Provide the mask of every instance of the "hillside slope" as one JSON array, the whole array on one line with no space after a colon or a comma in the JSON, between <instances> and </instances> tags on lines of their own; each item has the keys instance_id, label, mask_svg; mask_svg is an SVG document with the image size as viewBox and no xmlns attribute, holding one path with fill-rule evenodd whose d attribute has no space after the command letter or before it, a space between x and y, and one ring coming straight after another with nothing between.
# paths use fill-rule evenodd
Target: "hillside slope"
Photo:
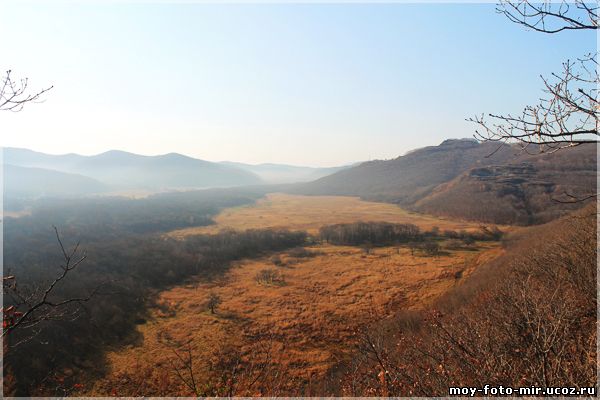
<instances>
[{"instance_id":1,"label":"hillside slope","mask_svg":"<svg viewBox=\"0 0 600 400\"><path fill-rule=\"evenodd\" d=\"M344 170L299 187L298 190L305 194L358 195L367 199L387 201L405 205L410 204L428 194L438 185L449 181L471 167L488 165L496 163L505 163L515 152L508 146L504 146L494 153L498 146L488 143L482 144L469 140L446 140L441 145L422 148L391 160L381 160L366 162L352 168Z\"/></svg>"},{"instance_id":2,"label":"hillside slope","mask_svg":"<svg viewBox=\"0 0 600 400\"><path fill-rule=\"evenodd\" d=\"M507 224L526 224L546 222L582 205L565 205L555 200L565 198L564 193L583 194L595 191L596 169L596 146L581 146L552 154L536 156L520 153L511 146L494 143L479 143L473 140L446 140L441 145L422 148L392 160L368 162L303 185L297 185L292 190L296 193L316 195L357 195L365 199L397 203L407 208L436 215Z\"/></svg>"},{"instance_id":3,"label":"hillside slope","mask_svg":"<svg viewBox=\"0 0 600 400\"><path fill-rule=\"evenodd\" d=\"M72 174L39 168L31 168L8 165L3 165L4 179L3 183L5 197L19 198L24 197L58 196L63 197L101 193L107 191L107 186L96 180L82 175Z\"/></svg>"},{"instance_id":4,"label":"hillside slope","mask_svg":"<svg viewBox=\"0 0 600 400\"><path fill-rule=\"evenodd\" d=\"M530 224L547 222L574 209L578 208L583 204L577 203L570 204L562 202L569 200L567 193L584 196L594 190L596 171L590 168L578 170L559 163L555 167L534 162L523 162L523 163L473 168L446 184L441 185L429 195L415 203L413 208L421 212L447 216L471 218L486 222L515 224Z\"/></svg>"},{"instance_id":5,"label":"hillside slope","mask_svg":"<svg viewBox=\"0 0 600 400\"><path fill-rule=\"evenodd\" d=\"M350 363L344 366L344 371L332 377L332 382L342 382L335 396L411 396L424 397L447 396L449 384L466 387L482 382L511 387L545 387L594 386L597 379L596 258L597 224L595 203L569 215L544 225L521 229L510 234L503 241L503 251L500 256L485 263L439 298L427 309L414 313L400 313L393 318L381 320L377 325L370 327L361 344L357 346ZM390 371L387 385L381 385L381 368Z\"/></svg>"}]
</instances>

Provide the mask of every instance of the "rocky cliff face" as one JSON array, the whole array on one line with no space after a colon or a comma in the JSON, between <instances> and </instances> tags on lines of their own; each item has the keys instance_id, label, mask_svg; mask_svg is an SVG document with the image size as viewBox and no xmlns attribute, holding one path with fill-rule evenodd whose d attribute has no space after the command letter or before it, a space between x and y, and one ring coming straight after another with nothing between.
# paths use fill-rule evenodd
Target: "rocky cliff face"
<instances>
[{"instance_id":1,"label":"rocky cliff face","mask_svg":"<svg viewBox=\"0 0 600 400\"><path fill-rule=\"evenodd\" d=\"M586 191L594 190L595 174L594 169L560 172L555 170L549 171L543 166L528 162L504 165L493 165L471 169L448 183L438 186L431 194L416 202L412 209L437 215L469 219L475 219L487 222L503 224L528 224L543 223L569 212L584 204L565 204L560 201L566 200L565 193L585 195Z\"/></svg>"},{"instance_id":2,"label":"rocky cliff face","mask_svg":"<svg viewBox=\"0 0 600 400\"><path fill-rule=\"evenodd\" d=\"M556 200L565 199L565 193L584 195L596 191L596 149L594 145L577 147L546 155L534 156L520 152L517 148L496 143L480 143L471 139L449 139L436 146L421 148L394 159L368 162L293 189L294 193L324 195L354 195L369 200L391 202L418 211L443 216L507 224L527 224L547 222L585 204L566 205Z\"/></svg>"}]
</instances>

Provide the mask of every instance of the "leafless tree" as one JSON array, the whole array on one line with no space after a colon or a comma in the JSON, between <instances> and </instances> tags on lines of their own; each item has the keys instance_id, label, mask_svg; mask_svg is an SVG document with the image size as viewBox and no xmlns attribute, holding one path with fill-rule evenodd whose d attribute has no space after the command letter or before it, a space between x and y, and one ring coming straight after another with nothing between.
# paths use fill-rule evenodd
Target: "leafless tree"
<instances>
[{"instance_id":1,"label":"leafless tree","mask_svg":"<svg viewBox=\"0 0 600 400\"><path fill-rule=\"evenodd\" d=\"M222 300L221 299L218 295L214 293L210 293L207 303L207 306L211 313L211 314L215 314L216 310L216 309L220 304Z\"/></svg>"},{"instance_id":2,"label":"leafless tree","mask_svg":"<svg viewBox=\"0 0 600 400\"><path fill-rule=\"evenodd\" d=\"M17 112L22 110L25 104L30 103L43 101L41 96L53 88L53 86L34 92L30 92L28 78L16 80L11 76L12 72L11 70L7 70L0 84L0 111L10 111Z\"/></svg>"},{"instance_id":3,"label":"leafless tree","mask_svg":"<svg viewBox=\"0 0 600 400\"><path fill-rule=\"evenodd\" d=\"M173 348L172 351L177 360L169 362L173 370L182 383L197 396L201 396L202 394L199 384L196 381L196 374L194 368L191 343L188 343L183 350L177 350Z\"/></svg>"},{"instance_id":4,"label":"leafless tree","mask_svg":"<svg viewBox=\"0 0 600 400\"><path fill-rule=\"evenodd\" d=\"M84 296L59 300L55 300L57 287L76 269L81 265L86 258L86 253L79 251L79 242L69 251L65 248L57 228L54 227L56 238L64 261L60 266L60 272L52 281L45 286L37 285L20 285L16 276L11 274L3 275L2 293L5 305L8 301L8 306L2 308L3 324L2 336L5 340L12 332L18 329L31 329L31 334L26 336L17 343L11 343L11 348L32 338L39 332L36 328L44 321L69 319L75 318L80 314L82 304L88 301L100 291L101 285L97 286L92 292Z\"/></svg>"},{"instance_id":5,"label":"leafless tree","mask_svg":"<svg viewBox=\"0 0 600 400\"><path fill-rule=\"evenodd\" d=\"M13 347L28 340L37 333L35 329L43 321L75 318L81 310L81 304L88 301L97 293L101 286L97 286L89 295L81 297L75 297L58 301L52 299L57 287L74 270L85 260L87 254L79 252L79 242L69 252L65 249L57 228L53 228L65 263L60 266L60 274L45 287L39 286L32 287L19 285L17 277L9 273L3 276L2 295L4 300L8 300L10 305L0 308L3 318L2 336L6 345L6 337L15 329L33 329L31 335L17 343L10 343ZM0 111L20 112L27 103L40 102L43 94L51 90L53 86L34 92L30 92L28 78L16 80L12 77L12 71L8 70L0 83Z\"/></svg>"},{"instance_id":6,"label":"leafless tree","mask_svg":"<svg viewBox=\"0 0 600 400\"><path fill-rule=\"evenodd\" d=\"M562 70L546 78L542 76L544 95L537 105L527 105L520 114L513 115L483 114L467 119L479 126L474 137L482 140L508 143L517 142L523 151L530 153L550 153L564 148L598 142L598 87L599 81L597 53L593 52L574 60L568 60L562 64ZM559 3L547 1L540 3L525 1L502 1L497 8L497 12L504 15L511 21L534 31L552 34L568 30L596 30L598 26L598 7L579 0L573 2L563 1Z\"/></svg>"},{"instance_id":7,"label":"leafless tree","mask_svg":"<svg viewBox=\"0 0 600 400\"><path fill-rule=\"evenodd\" d=\"M597 69L598 64L596 54L590 54L575 61L567 60L563 65L563 72L553 73L550 79L542 77L546 97L541 99L538 105L527 105L520 115L504 115L490 114L477 116L468 120L479 125L476 135L478 139L501 142L517 142L523 151L530 153L546 153L587 143L596 143L598 139L598 93L597 84L600 82Z\"/></svg>"},{"instance_id":8,"label":"leafless tree","mask_svg":"<svg viewBox=\"0 0 600 400\"><path fill-rule=\"evenodd\" d=\"M269 269L264 269L258 272L255 277L255 281L259 284L270 285L282 285L285 281L283 275L274 269L268 268Z\"/></svg>"},{"instance_id":9,"label":"leafless tree","mask_svg":"<svg viewBox=\"0 0 600 400\"><path fill-rule=\"evenodd\" d=\"M533 30L544 33L556 33L568 30L585 30L598 28L598 6L596 2L586 2L579 0L564 1L559 2L553 1L532 2L527 0L519 1L501 1L498 5L496 11L501 14L505 15L509 20Z\"/></svg>"},{"instance_id":10,"label":"leafless tree","mask_svg":"<svg viewBox=\"0 0 600 400\"><path fill-rule=\"evenodd\" d=\"M259 394L272 396L281 395L284 383L288 381L286 368L281 365L281 361L285 348L277 345L274 334L269 332L249 336L251 350L244 352L240 346L234 346L226 345L219 348L212 357L208 356L204 360L199 360L191 341L183 345L173 342L166 343L171 349L175 357L169 363L171 370L179 381L191 392L197 396L215 396L228 397ZM202 372L200 364L205 364Z\"/></svg>"}]
</instances>

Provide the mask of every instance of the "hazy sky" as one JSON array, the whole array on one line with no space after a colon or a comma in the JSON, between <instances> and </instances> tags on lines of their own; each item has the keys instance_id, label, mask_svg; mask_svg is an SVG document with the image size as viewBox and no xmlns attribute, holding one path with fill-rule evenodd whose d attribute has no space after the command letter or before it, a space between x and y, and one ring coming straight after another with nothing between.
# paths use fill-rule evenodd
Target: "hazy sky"
<instances>
[{"instance_id":1,"label":"hazy sky","mask_svg":"<svg viewBox=\"0 0 600 400\"><path fill-rule=\"evenodd\" d=\"M474 127L463 119L481 112L515 112L542 96L540 75L560 70L561 62L596 49L595 33L569 32L555 36L529 32L494 12L494 4L259 4L253 5L101 3L24 4L20 1L3 1L0 5L0 70L12 69L17 77L29 77L32 89L55 85L43 104L31 105L19 113L0 112L0 144L53 153L96 154L113 148L144 154L180 153L212 161L229 160L253 163L268 162L329 166L370 159L394 158L413 148L436 144L448 137L471 137Z\"/></svg>"}]
</instances>

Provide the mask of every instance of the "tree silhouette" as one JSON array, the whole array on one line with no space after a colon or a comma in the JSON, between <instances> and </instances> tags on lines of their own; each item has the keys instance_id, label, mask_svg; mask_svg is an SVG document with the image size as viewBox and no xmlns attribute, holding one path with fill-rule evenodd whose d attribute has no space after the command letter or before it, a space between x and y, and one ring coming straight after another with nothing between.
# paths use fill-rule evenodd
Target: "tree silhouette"
<instances>
[{"instance_id":1,"label":"tree silhouette","mask_svg":"<svg viewBox=\"0 0 600 400\"><path fill-rule=\"evenodd\" d=\"M211 313L211 314L215 314L216 312L216 308L220 305L222 301L220 297L216 294L215 293L211 293L207 302L207 306Z\"/></svg>"},{"instance_id":2,"label":"tree silhouette","mask_svg":"<svg viewBox=\"0 0 600 400\"><path fill-rule=\"evenodd\" d=\"M28 78L25 78L17 80L13 79L11 70L7 70L0 84L0 111L7 111L18 112L22 110L25 104L43 101L41 96L53 88L53 86L34 92L30 92Z\"/></svg>"},{"instance_id":3,"label":"tree silhouette","mask_svg":"<svg viewBox=\"0 0 600 400\"><path fill-rule=\"evenodd\" d=\"M542 76L544 96L540 100L538 104L526 106L520 114L499 115L491 113L486 115L482 114L466 120L478 124L475 137L481 140L519 144L523 151L534 154L549 153L565 148L577 146L582 144L598 142L598 85L600 81L598 71L597 53L593 52L576 59L564 61L561 72L553 73L548 79ZM573 3L565 1L558 3L549 2L535 3L528 1L502 1L497 8L497 12L505 16L511 21L534 31L550 34L571 30L596 30L598 26L598 6L587 4L580 0Z\"/></svg>"},{"instance_id":4,"label":"tree silhouette","mask_svg":"<svg viewBox=\"0 0 600 400\"><path fill-rule=\"evenodd\" d=\"M2 294L4 299L4 303L9 303L7 307L2 307L3 323L2 336L4 340L15 329L32 329L32 333L18 343L11 343L11 348L30 339L40 332L34 329L44 321L66 319L76 317L80 311L81 304L90 300L100 289L100 284L89 295L59 300L55 299L56 290L62 281L66 279L70 273L79 267L86 258L86 254L79 252L79 242L69 251L65 249L57 228L54 227L55 233L63 258L64 263L60 265L60 272L52 281L45 286L37 285L32 286L20 285L17 278L8 271L8 275L3 276ZM5 342L5 347L9 343Z\"/></svg>"}]
</instances>

